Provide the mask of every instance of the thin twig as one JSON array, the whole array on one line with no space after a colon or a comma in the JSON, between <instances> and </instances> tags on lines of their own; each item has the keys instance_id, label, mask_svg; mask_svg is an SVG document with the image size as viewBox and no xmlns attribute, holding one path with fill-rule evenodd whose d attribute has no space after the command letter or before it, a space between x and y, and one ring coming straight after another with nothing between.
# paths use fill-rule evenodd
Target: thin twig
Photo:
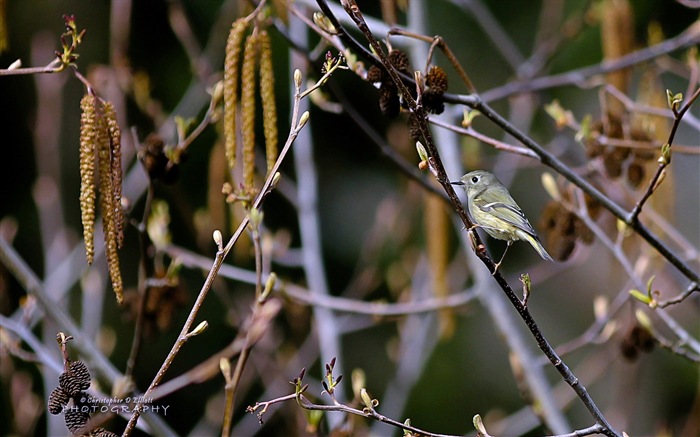
<instances>
[{"instance_id":1,"label":"thin twig","mask_svg":"<svg viewBox=\"0 0 700 437\"><path fill-rule=\"evenodd\" d=\"M222 430L222 437L226 437L230 435L233 421L234 405L235 397L242 373L248 359L253 343L250 335L246 335L246 341L240 352L231 380L226 383L225 388L225 403ZM254 324L264 302L262 298L262 251L260 242L259 223L257 219L255 224L251 224L251 228L252 240L254 245L255 263L256 270L255 273L256 278L255 283L255 302L251 317L251 326Z\"/></svg>"},{"instance_id":2,"label":"thin twig","mask_svg":"<svg viewBox=\"0 0 700 437\"><path fill-rule=\"evenodd\" d=\"M487 136L478 132L471 127L464 128L450 124L436 117L431 116L429 120L432 124L454 132L474 138L486 144L493 146L494 149L532 158L537 158L537 156L532 150L503 142Z\"/></svg>"},{"instance_id":3,"label":"thin twig","mask_svg":"<svg viewBox=\"0 0 700 437\"><path fill-rule=\"evenodd\" d=\"M671 151L676 132L684 115L690 108L695 101L700 95L700 89L699 87L677 113L674 111L675 118L666 144L670 149L668 152L668 158L661 156L656 172L650 181L647 189L630 213L627 219L632 223L638 222L638 217L645 203L659 186L666 168L671 163ZM698 278L690 278L697 282Z\"/></svg>"}]
</instances>

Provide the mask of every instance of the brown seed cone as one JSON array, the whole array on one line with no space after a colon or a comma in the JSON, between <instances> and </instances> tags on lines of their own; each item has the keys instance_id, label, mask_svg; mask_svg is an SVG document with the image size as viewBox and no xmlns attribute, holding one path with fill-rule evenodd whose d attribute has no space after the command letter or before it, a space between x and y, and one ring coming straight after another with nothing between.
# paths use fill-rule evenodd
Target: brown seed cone
<instances>
[{"instance_id":1,"label":"brown seed cone","mask_svg":"<svg viewBox=\"0 0 700 437\"><path fill-rule=\"evenodd\" d=\"M366 80L371 83L374 83L381 82L383 78L383 70L375 65L371 65L367 71L367 75Z\"/></svg>"},{"instance_id":2,"label":"brown seed cone","mask_svg":"<svg viewBox=\"0 0 700 437\"><path fill-rule=\"evenodd\" d=\"M548 233L548 242L547 249L553 258L559 261L565 261L569 259L575 248L575 244L576 240L570 236L565 236L555 231Z\"/></svg>"},{"instance_id":3,"label":"brown seed cone","mask_svg":"<svg viewBox=\"0 0 700 437\"><path fill-rule=\"evenodd\" d=\"M81 390L82 383L70 372L63 372L59 377L59 387L70 397L76 396Z\"/></svg>"},{"instance_id":4,"label":"brown seed cone","mask_svg":"<svg viewBox=\"0 0 700 437\"><path fill-rule=\"evenodd\" d=\"M83 236L86 252L86 257L88 264L92 264L94 257L94 232L96 192L95 185L95 154L96 132L96 122L95 97L90 94L86 94L81 100L80 153L80 173L81 177L80 198L81 218L83 229Z\"/></svg>"},{"instance_id":5,"label":"brown seed cone","mask_svg":"<svg viewBox=\"0 0 700 437\"><path fill-rule=\"evenodd\" d=\"M395 49L391 50L388 56L390 62L397 70L405 73L410 74L410 62L407 54L401 50Z\"/></svg>"},{"instance_id":6,"label":"brown seed cone","mask_svg":"<svg viewBox=\"0 0 700 437\"><path fill-rule=\"evenodd\" d=\"M395 86L391 83L383 83L379 90L379 103L381 112L386 116L390 118L394 118L398 116L400 112L400 101Z\"/></svg>"},{"instance_id":7,"label":"brown seed cone","mask_svg":"<svg viewBox=\"0 0 700 437\"><path fill-rule=\"evenodd\" d=\"M645 164L641 159L635 158L628 167L627 172L627 180L630 185L634 188L639 188L643 181L645 176Z\"/></svg>"},{"instance_id":8,"label":"brown seed cone","mask_svg":"<svg viewBox=\"0 0 700 437\"><path fill-rule=\"evenodd\" d=\"M61 412L63 408L68 402L69 396L63 388L59 386L54 389L51 393L48 400L47 404L48 410L52 415L57 415Z\"/></svg>"},{"instance_id":9,"label":"brown seed cone","mask_svg":"<svg viewBox=\"0 0 700 437\"><path fill-rule=\"evenodd\" d=\"M85 364L81 361L72 361L70 367L70 371L75 379L78 383L81 390L86 390L90 387L91 381L91 377L89 372Z\"/></svg>"},{"instance_id":10,"label":"brown seed cone","mask_svg":"<svg viewBox=\"0 0 700 437\"><path fill-rule=\"evenodd\" d=\"M243 35L247 27L247 22L243 19L238 19L232 25L227 41L225 52L224 79L224 113L223 118L226 158L231 169L235 166L236 150L236 117L238 98L238 83L241 45L243 40Z\"/></svg>"},{"instance_id":11,"label":"brown seed cone","mask_svg":"<svg viewBox=\"0 0 700 437\"><path fill-rule=\"evenodd\" d=\"M448 77L445 71L441 67L432 65L426 75L425 81L427 86L436 94L442 94L446 92L448 87Z\"/></svg>"},{"instance_id":12,"label":"brown seed cone","mask_svg":"<svg viewBox=\"0 0 700 437\"><path fill-rule=\"evenodd\" d=\"M600 214L603 210L603 208L599 201L594 198L585 192L584 196L584 200L586 204L586 207L588 211L588 215L594 220L598 218Z\"/></svg>"},{"instance_id":13,"label":"brown seed cone","mask_svg":"<svg viewBox=\"0 0 700 437\"><path fill-rule=\"evenodd\" d=\"M595 234L593 232L583 220L579 217L575 215L574 224L574 233L578 239L587 245L592 244L595 238Z\"/></svg>"},{"instance_id":14,"label":"brown seed cone","mask_svg":"<svg viewBox=\"0 0 700 437\"><path fill-rule=\"evenodd\" d=\"M614 153L609 152L604 155L603 160L604 165L606 172L611 178L615 179L621 176L622 172L622 162L619 158L619 156Z\"/></svg>"},{"instance_id":15,"label":"brown seed cone","mask_svg":"<svg viewBox=\"0 0 700 437\"><path fill-rule=\"evenodd\" d=\"M270 38L267 32L264 31L259 34L260 42L260 87L263 115L263 121L266 152L267 172L269 173L276 161L278 153L278 142L277 115L275 95L274 73L272 61L272 54Z\"/></svg>"},{"instance_id":16,"label":"brown seed cone","mask_svg":"<svg viewBox=\"0 0 700 437\"><path fill-rule=\"evenodd\" d=\"M80 408L70 408L66 410L64 419L66 426L70 432L76 435L81 435L83 429L89 420L89 413L81 410Z\"/></svg>"},{"instance_id":17,"label":"brown seed cone","mask_svg":"<svg viewBox=\"0 0 700 437\"><path fill-rule=\"evenodd\" d=\"M408 118L408 132L410 137L414 142L421 141L422 137L422 134L418 120L418 119L414 112L411 112Z\"/></svg>"},{"instance_id":18,"label":"brown seed cone","mask_svg":"<svg viewBox=\"0 0 700 437\"><path fill-rule=\"evenodd\" d=\"M557 218L562 211L563 208L559 202L553 200L548 202L541 214L539 224L540 228L546 231L552 230L556 228L557 222Z\"/></svg>"}]
</instances>

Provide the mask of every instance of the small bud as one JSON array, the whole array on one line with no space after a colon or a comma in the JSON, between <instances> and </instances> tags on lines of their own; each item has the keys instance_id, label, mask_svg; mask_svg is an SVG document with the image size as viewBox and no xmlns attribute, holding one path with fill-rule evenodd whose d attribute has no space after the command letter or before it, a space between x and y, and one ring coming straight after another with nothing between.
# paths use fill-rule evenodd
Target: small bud
<instances>
[{"instance_id":1,"label":"small bud","mask_svg":"<svg viewBox=\"0 0 700 437\"><path fill-rule=\"evenodd\" d=\"M680 105L683 101L683 94L679 93L673 94L673 92L668 89L666 90L667 96L667 102L669 107L675 114L679 109Z\"/></svg>"},{"instance_id":2,"label":"small bud","mask_svg":"<svg viewBox=\"0 0 700 437\"><path fill-rule=\"evenodd\" d=\"M262 303L267 299L274 288L277 279L277 275L273 272L271 272L267 280L263 291L258 299L259 302Z\"/></svg>"},{"instance_id":3,"label":"small bud","mask_svg":"<svg viewBox=\"0 0 700 437\"><path fill-rule=\"evenodd\" d=\"M522 304L527 307L528 300L531 293L531 279L529 275L530 274L525 273L520 275L520 280L523 285L523 297Z\"/></svg>"},{"instance_id":4,"label":"small bud","mask_svg":"<svg viewBox=\"0 0 700 437\"><path fill-rule=\"evenodd\" d=\"M649 295L646 294L636 289L629 290L629 294L636 299L645 304L648 305L650 304L652 300Z\"/></svg>"},{"instance_id":5,"label":"small bud","mask_svg":"<svg viewBox=\"0 0 700 437\"><path fill-rule=\"evenodd\" d=\"M412 431L407 430L409 429L404 429L403 432L404 437L411 437L415 435ZM411 426L411 422L410 418L408 418L404 421L403 425L407 427L409 427Z\"/></svg>"},{"instance_id":6,"label":"small bud","mask_svg":"<svg viewBox=\"0 0 700 437\"><path fill-rule=\"evenodd\" d=\"M204 332L208 327L208 322L205 320L198 324L196 328L186 335L189 337L192 337L200 334Z\"/></svg>"},{"instance_id":7,"label":"small bud","mask_svg":"<svg viewBox=\"0 0 700 437\"><path fill-rule=\"evenodd\" d=\"M273 177L271 182L270 189L274 189L276 187L279 182L281 178L281 174L280 172L276 172Z\"/></svg>"},{"instance_id":8,"label":"small bud","mask_svg":"<svg viewBox=\"0 0 700 437\"><path fill-rule=\"evenodd\" d=\"M602 320L607 316L608 312L609 302L606 296L597 296L594 300L593 304L594 314L596 320Z\"/></svg>"},{"instance_id":9,"label":"small bud","mask_svg":"<svg viewBox=\"0 0 700 437\"><path fill-rule=\"evenodd\" d=\"M219 102L221 102L223 98L224 90L224 86L223 81L218 81L214 86L213 90L211 91L213 103L213 106L217 106Z\"/></svg>"},{"instance_id":10,"label":"small bud","mask_svg":"<svg viewBox=\"0 0 700 437\"><path fill-rule=\"evenodd\" d=\"M304 410L306 414L307 422L306 428L306 432L310 432L312 434L317 434L316 430L317 431L324 416L324 412L320 410Z\"/></svg>"},{"instance_id":11,"label":"small bud","mask_svg":"<svg viewBox=\"0 0 700 437\"><path fill-rule=\"evenodd\" d=\"M300 70L298 69L297 68L294 72L293 79L294 77L294 83L297 88L300 88L302 83L302 74Z\"/></svg>"},{"instance_id":12,"label":"small bud","mask_svg":"<svg viewBox=\"0 0 700 437\"><path fill-rule=\"evenodd\" d=\"M352 370L351 377L351 382L353 393L356 398L360 398L361 391L366 382L366 376L364 370L357 368Z\"/></svg>"},{"instance_id":13,"label":"small bud","mask_svg":"<svg viewBox=\"0 0 700 437\"><path fill-rule=\"evenodd\" d=\"M487 432L484 425L482 420L479 414L478 414L473 417L473 424L479 435L483 436L484 437L488 437L490 436Z\"/></svg>"},{"instance_id":14,"label":"small bud","mask_svg":"<svg viewBox=\"0 0 700 437\"><path fill-rule=\"evenodd\" d=\"M541 182L546 191L554 200L559 201L561 200L561 195L555 179L551 173L546 172L541 175Z\"/></svg>"},{"instance_id":15,"label":"small bud","mask_svg":"<svg viewBox=\"0 0 700 437\"><path fill-rule=\"evenodd\" d=\"M336 28L333 24L328 17L321 12L315 12L313 15L313 20L315 24L319 27L325 32L331 35L335 35L339 33Z\"/></svg>"},{"instance_id":16,"label":"small bud","mask_svg":"<svg viewBox=\"0 0 700 437\"><path fill-rule=\"evenodd\" d=\"M659 175L659 176L654 186L653 185L653 190L656 190L666 177L666 169L663 169Z\"/></svg>"},{"instance_id":17,"label":"small bud","mask_svg":"<svg viewBox=\"0 0 700 437\"><path fill-rule=\"evenodd\" d=\"M555 122L558 129L561 129L565 127L573 124L573 116L571 112L563 108L558 100L554 99L551 103L544 106L545 111Z\"/></svg>"},{"instance_id":18,"label":"small bud","mask_svg":"<svg viewBox=\"0 0 700 437\"><path fill-rule=\"evenodd\" d=\"M373 408L373 401L369 394L367 392L365 388L360 389L360 397L366 408L371 409Z\"/></svg>"},{"instance_id":19,"label":"small bud","mask_svg":"<svg viewBox=\"0 0 700 437\"><path fill-rule=\"evenodd\" d=\"M587 114L581 122L579 131L575 135L575 140L579 142L590 139L592 134L591 124L592 118L590 114Z\"/></svg>"},{"instance_id":20,"label":"small bud","mask_svg":"<svg viewBox=\"0 0 700 437\"><path fill-rule=\"evenodd\" d=\"M309 111L305 111L301 116L299 121L298 128L301 128L307 123L310 116Z\"/></svg>"},{"instance_id":21,"label":"small bud","mask_svg":"<svg viewBox=\"0 0 700 437\"><path fill-rule=\"evenodd\" d=\"M474 119L481 114L479 111L475 110L470 110L464 109L463 114L463 119L461 123L462 127L467 128L471 126L473 122Z\"/></svg>"},{"instance_id":22,"label":"small bud","mask_svg":"<svg viewBox=\"0 0 700 437\"><path fill-rule=\"evenodd\" d=\"M254 207L252 207L249 212L250 227L254 228L258 228L262 222L264 214L263 212L258 209Z\"/></svg>"},{"instance_id":23,"label":"small bud","mask_svg":"<svg viewBox=\"0 0 700 437\"><path fill-rule=\"evenodd\" d=\"M231 366L230 361L229 359L225 357L221 357L220 359L219 366L222 373L227 383L229 383L231 379Z\"/></svg>"},{"instance_id":24,"label":"small bud","mask_svg":"<svg viewBox=\"0 0 700 437\"><path fill-rule=\"evenodd\" d=\"M215 243L216 244L219 251L223 250L223 242L222 235L221 231L217 229L218 230L214 230L213 234L213 238Z\"/></svg>"},{"instance_id":25,"label":"small bud","mask_svg":"<svg viewBox=\"0 0 700 437\"><path fill-rule=\"evenodd\" d=\"M658 160L658 163L666 165L670 164L671 156L671 148L670 144L667 143L662 146L661 151L661 155Z\"/></svg>"},{"instance_id":26,"label":"small bud","mask_svg":"<svg viewBox=\"0 0 700 437\"><path fill-rule=\"evenodd\" d=\"M19 68L22 66L22 62L21 59L18 59L12 63L8 68L8 70L14 70Z\"/></svg>"},{"instance_id":27,"label":"small bud","mask_svg":"<svg viewBox=\"0 0 700 437\"><path fill-rule=\"evenodd\" d=\"M428 155L427 151L423 145L420 141L416 141L416 148L418 153L421 160L422 161L427 161L428 159Z\"/></svg>"}]
</instances>

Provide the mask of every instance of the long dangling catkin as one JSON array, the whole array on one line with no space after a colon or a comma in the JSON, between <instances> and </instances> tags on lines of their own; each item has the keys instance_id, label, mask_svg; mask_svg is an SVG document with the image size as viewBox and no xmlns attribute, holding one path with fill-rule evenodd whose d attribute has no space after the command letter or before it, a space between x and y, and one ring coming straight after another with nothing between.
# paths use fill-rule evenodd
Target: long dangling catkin
<instances>
[{"instance_id":1,"label":"long dangling catkin","mask_svg":"<svg viewBox=\"0 0 700 437\"><path fill-rule=\"evenodd\" d=\"M243 19L238 19L232 25L227 41L225 52L224 79L224 114L223 118L226 158L228 162L229 168L233 169L235 164L236 152L236 115L238 99L238 89L239 61L243 35L247 26L247 22Z\"/></svg>"},{"instance_id":2,"label":"long dangling catkin","mask_svg":"<svg viewBox=\"0 0 700 437\"><path fill-rule=\"evenodd\" d=\"M121 203L122 193L121 143L121 132L117 120L116 112L111 102L105 102L104 107L104 113L106 120L111 149L110 158L110 168L112 188L112 202L113 218L115 225L115 235L118 249L123 246L123 215Z\"/></svg>"},{"instance_id":3,"label":"long dangling catkin","mask_svg":"<svg viewBox=\"0 0 700 437\"><path fill-rule=\"evenodd\" d=\"M114 190L112 172L110 135L107 121L104 115L104 106L102 106L102 116L98 118L96 137L97 141L99 177L100 207L102 216L103 230L105 245L105 255L107 260L110 277L116 297L118 303L121 303L123 298L123 287L119 265L116 221L114 211Z\"/></svg>"},{"instance_id":4,"label":"long dangling catkin","mask_svg":"<svg viewBox=\"0 0 700 437\"><path fill-rule=\"evenodd\" d=\"M83 229L83 235L86 253L86 257L88 264L92 264L94 257L94 238L95 204L96 197L94 173L95 169L96 116L94 95L86 94L81 100L80 104L81 108L80 143L80 174L81 178L80 197L81 218Z\"/></svg>"},{"instance_id":5,"label":"long dangling catkin","mask_svg":"<svg viewBox=\"0 0 700 437\"><path fill-rule=\"evenodd\" d=\"M243 182L246 192L251 193L254 188L254 181L255 157L254 153L255 143L255 92L256 86L255 75L256 63L258 51L258 35L254 32L246 38L241 75L241 119L243 171Z\"/></svg>"},{"instance_id":6,"label":"long dangling catkin","mask_svg":"<svg viewBox=\"0 0 700 437\"><path fill-rule=\"evenodd\" d=\"M267 172L269 173L277 159L278 147L277 114L274 87L274 73L272 61L272 54L270 38L267 31L260 32L260 87L263 115L263 121L266 151Z\"/></svg>"}]
</instances>

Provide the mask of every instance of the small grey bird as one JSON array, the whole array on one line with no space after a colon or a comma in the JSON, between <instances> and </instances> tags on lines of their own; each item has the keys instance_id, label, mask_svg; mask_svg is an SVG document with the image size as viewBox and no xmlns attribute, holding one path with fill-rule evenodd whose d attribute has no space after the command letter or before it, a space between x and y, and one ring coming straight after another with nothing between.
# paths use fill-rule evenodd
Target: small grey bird
<instances>
[{"instance_id":1,"label":"small grey bird","mask_svg":"<svg viewBox=\"0 0 700 437\"><path fill-rule=\"evenodd\" d=\"M451 182L452 185L460 185L466 190L468 210L475 225L484 229L488 234L494 238L507 241L507 246L500 260L495 266L494 274L503 260L508 249L515 240L526 240L538 253L545 260L554 261L543 247L535 231L519 207L503 184L491 173L480 169L466 174L457 182Z\"/></svg>"}]
</instances>

